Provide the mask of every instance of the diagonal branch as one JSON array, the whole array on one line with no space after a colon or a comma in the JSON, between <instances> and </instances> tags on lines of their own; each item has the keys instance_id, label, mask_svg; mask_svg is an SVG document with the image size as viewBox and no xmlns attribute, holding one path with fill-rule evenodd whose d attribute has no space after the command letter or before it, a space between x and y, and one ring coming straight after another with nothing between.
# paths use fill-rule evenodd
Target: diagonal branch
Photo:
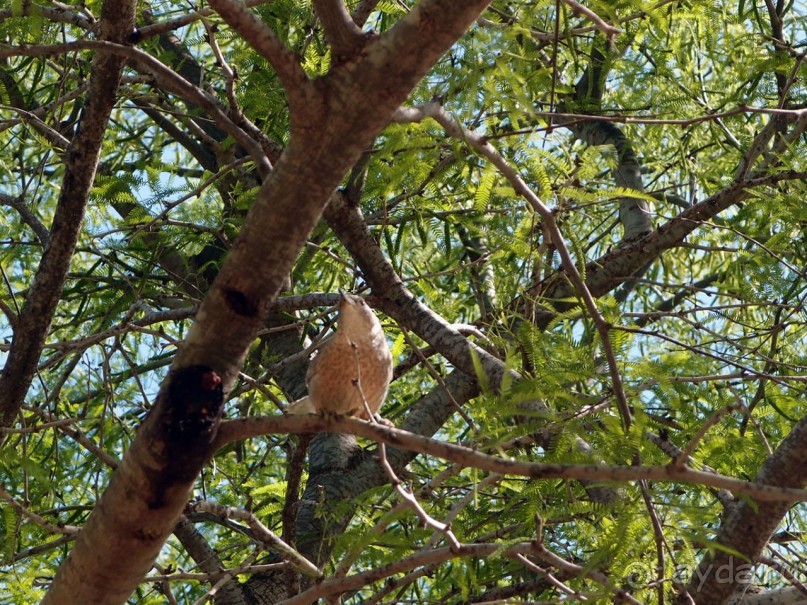
<instances>
[{"instance_id":1,"label":"diagonal branch","mask_svg":"<svg viewBox=\"0 0 807 605\"><path fill-rule=\"evenodd\" d=\"M236 32L268 61L277 74L287 92L292 110L297 106L305 103L310 87L309 80L303 69L297 56L282 41L273 30L264 23L242 3L234 0L210 0L209 4Z\"/></svg>"},{"instance_id":2,"label":"diagonal branch","mask_svg":"<svg viewBox=\"0 0 807 605\"><path fill-rule=\"evenodd\" d=\"M306 575L316 579L322 577L322 572L310 561L286 543L259 520L252 512L234 507L215 503L205 500L194 501L189 506L189 512L207 512L224 519L233 518L246 522L253 531L257 538L262 541L267 548L276 551Z\"/></svg>"},{"instance_id":3,"label":"diagonal branch","mask_svg":"<svg viewBox=\"0 0 807 605\"><path fill-rule=\"evenodd\" d=\"M324 214L327 223L360 266L366 280L375 295L381 297L380 309L413 331L424 340L432 345L456 367L470 376L476 376L474 356L478 359L492 387L497 389L506 370L504 362L470 341L453 326L420 302L405 286L369 232L359 209L349 205L342 194L338 193L333 196Z\"/></svg>"},{"instance_id":4,"label":"diagonal branch","mask_svg":"<svg viewBox=\"0 0 807 605\"><path fill-rule=\"evenodd\" d=\"M124 62L120 56L105 53L95 55L87 95L93 102L86 105L65 159L65 173L50 234L49 244L45 249L32 285L16 323L10 352L0 378L0 426L10 426L18 413L32 381L43 345L61 295L71 259L75 249L89 194L94 178L102 142L115 100ZM110 0L103 5L101 20L101 40L124 43L128 40L134 25L135 2L131 0Z\"/></svg>"},{"instance_id":5,"label":"diagonal branch","mask_svg":"<svg viewBox=\"0 0 807 605\"><path fill-rule=\"evenodd\" d=\"M588 264L585 271L588 290L596 297L601 296L617 286L651 260L656 258L663 252L678 245L691 233L700 227L704 221L708 221L730 207L742 202L751 196L754 187L767 186L790 180L803 180L807 175L800 171L784 171L779 173L751 177L733 182L703 201L690 207L665 223L646 236L609 252ZM547 298L560 299L573 295L573 291L559 273L555 274L530 288L527 295L534 296L539 292Z\"/></svg>"},{"instance_id":6,"label":"diagonal branch","mask_svg":"<svg viewBox=\"0 0 807 605\"><path fill-rule=\"evenodd\" d=\"M564 3L568 5L575 14L582 14L590 20L594 22L597 28L605 34L609 39L622 33L622 30L608 23L593 11L575 0L563 0Z\"/></svg>"},{"instance_id":7,"label":"diagonal branch","mask_svg":"<svg viewBox=\"0 0 807 605\"><path fill-rule=\"evenodd\" d=\"M458 547L446 547L435 549L425 549L411 555L395 561L377 566L370 570L345 577L329 579L317 584L300 594L282 601L277 605L307 605L321 598L334 597L343 593L357 590L371 583L424 566L437 564L461 557L470 557L481 558L488 557L496 553L501 556L509 557L518 554L534 554L536 548L533 543L518 543L503 549L501 544L473 544L462 544Z\"/></svg>"},{"instance_id":8,"label":"diagonal branch","mask_svg":"<svg viewBox=\"0 0 807 605\"><path fill-rule=\"evenodd\" d=\"M161 35L171 31L176 30L214 14L215 11L211 8L203 8L203 9L185 14L173 19L151 23L142 27L138 28L136 34L139 40ZM245 0L244 5L249 8L272 2L274 0Z\"/></svg>"},{"instance_id":9,"label":"diagonal branch","mask_svg":"<svg viewBox=\"0 0 807 605\"><path fill-rule=\"evenodd\" d=\"M360 26L363 26L379 2L379 0L361 0L354 10L351 16L355 23Z\"/></svg>"},{"instance_id":10,"label":"diagonal branch","mask_svg":"<svg viewBox=\"0 0 807 605\"><path fill-rule=\"evenodd\" d=\"M305 86L312 99L292 129L289 143L262 184L239 235L208 292L160 390L155 403L77 539L75 547L59 571L46 597L46 603L89 602L110 605L124 602L152 564L183 510L198 474L212 454L223 403L261 326L297 257L337 186L425 73L471 24L489 0L470 0L464 4L445 0L425 0L386 34L373 40L378 44L358 64L337 68L320 87ZM215 0L216 6L234 8L230 2ZM361 94L374 103L355 103ZM277 48L277 39L272 39L269 46Z\"/></svg>"},{"instance_id":11,"label":"diagonal branch","mask_svg":"<svg viewBox=\"0 0 807 605\"><path fill-rule=\"evenodd\" d=\"M485 138L462 127L455 118L446 112L439 103L434 102L415 108L400 108L395 117L400 121L419 121L426 117L430 117L439 123L447 133L457 139L466 141L469 146L493 164L508 181L517 193L523 197L540 216L561 258L562 265L568 276L584 303L599 333L602 345L609 367L615 396L625 430L629 429L631 422L631 415L623 388L616 358L609 336L610 327L600 314L593 297L572 258L552 212L540 199L513 168Z\"/></svg>"},{"instance_id":12,"label":"diagonal branch","mask_svg":"<svg viewBox=\"0 0 807 605\"><path fill-rule=\"evenodd\" d=\"M784 516L792 505L786 502L753 502L741 501L731 511L722 524L714 540L725 547L714 550L702 559L686 590L676 603L685 603L688 595L697 603L723 603L737 586L734 582L726 582L717 569L741 569L743 565L756 562ZM807 483L807 417L803 417L770 457L764 462L755 479L755 484L781 488L802 489Z\"/></svg>"},{"instance_id":13,"label":"diagonal branch","mask_svg":"<svg viewBox=\"0 0 807 605\"><path fill-rule=\"evenodd\" d=\"M334 63L340 63L354 55L360 48L364 42L366 35L349 14L342 0L314 0L315 7L327 39L331 46Z\"/></svg>"},{"instance_id":14,"label":"diagonal branch","mask_svg":"<svg viewBox=\"0 0 807 605\"><path fill-rule=\"evenodd\" d=\"M212 119L245 148L255 162L259 173L265 176L271 168L267 159L268 155L277 153L272 150L264 150L258 141L250 135L257 130L252 124L244 123L249 133L231 119L215 98L191 83L157 59L137 48L102 40L103 41L82 41L53 45L21 46L0 49L0 58L15 56L47 56L77 50L97 50L108 51L109 55L131 59L144 71L151 74L165 89L202 108ZM101 56L107 53L96 53Z\"/></svg>"},{"instance_id":15,"label":"diagonal branch","mask_svg":"<svg viewBox=\"0 0 807 605\"><path fill-rule=\"evenodd\" d=\"M749 496L759 503L766 503L770 506L791 506L794 502L807 501L807 491L788 485L792 481L780 480L778 484L761 482L760 477L752 482L674 464L659 466L634 466L583 464L539 463L527 462L485 454L471 448L441 441L401 430L348 417L315 415L277 416L240 418L223 422L214 444L217 449L236 441L272 433L335 432L351 434L405 449L445 459L466 467L473 467L487 472L541 479L561 478L594 481L612 481L616 482L647 480L685 483L726 489L737 495ZM801 431L807 437L807 419Z\"/></svg>"},{"instance_id":16,"label":"diagonal branch","mask_svg":"<svg viewBox=\"0 0 807 605\"><path fill-rule=\"evenodd\" d=\"M21 219L33 230L42 246L46 246L49 239L49 232L47 228L28 206L21 197L14 197L4 194L0 194L0 206L4 205L15 209L19 214Z\"/></svg>"}]
</instances>

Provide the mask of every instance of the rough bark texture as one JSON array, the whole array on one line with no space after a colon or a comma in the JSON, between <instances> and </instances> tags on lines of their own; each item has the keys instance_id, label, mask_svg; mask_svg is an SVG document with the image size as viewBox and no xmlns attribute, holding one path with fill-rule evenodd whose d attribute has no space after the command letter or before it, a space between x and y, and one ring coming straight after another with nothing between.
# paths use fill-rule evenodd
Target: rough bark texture
<instances>
[{"instance_id":1,"label":"rough bark texture","mask_svg":"<svg viewBox=\"0 0 807 605\"><path fill-rule=\"evenodd\" d=\"M640 193L645 192L641 174L641 165L636 156L630 141L618 126L607 122L593 121L579 124L571 128L576 137L591 146L610 145L616 150L618 164L614 171L615 182L618 187L635 190ZM652 231L652 221L647 201L626 196L619 199L619 215L623 228L623 241L631 241L646 235Z\"/></svg>"},{"instance_id":2,"label":"rough bark texture","mask_svg":"<svg viewBox=\"0 0 807 605\"><path fill-rule=\"evenodd\" d=\"M65 164L65 174L48 240L35 278L16 323L9 355L0 377L0 425L9 426L13 423L31 384L38 361L59 300L79 234L90 190L92 186L107 123L113 107L124 61L119 57L100 53L93 61L85 105L76 131L68 149ZM101 15L101 39L119 43L127 43L134 26L135 1L130 0L110 0L104 3Z\"/></svg>"},{"instance_id":3,"label":"rough bark texture","mask_svg":"<svg viewBox=\"0 0 807 605\"><path fill-rule=\"evenodd\" d=\"M736 590L745 588L752 569L780 522L791 506L784 503L738 501L721 526L715 541L741 553L741 558L718 550L704 557L686 588L688 595L699 605L719 605L726 602ZM758 483L782 487L803 488L807 482L807 417L801 420L763 465L755 479ZM683 604L689 602L687 594L683 593L677 602Z\"/></svg>"},{"instance_id":4,"label":"rough bark texture","mask_svg":"<svg viewBox=\"0 0 807 605\"><path fill-rule=\"evenodd\" d=\"M218 384L209 377L220 373L229 385L255 333L307 234L342 176L369 144L401 99L403 81L413 84L440 53L430 44L445 45L453 39L438 22L461 13L465 24L485 1L468 8L446 1L425 2L387 36L363 38L347 20L339 2L317 1L329 41L338 49L331 75L315 82L297 81L293 100L293 141L264 186L231 258L214 287L156 405L62 570L45 602L120 602L131 584L143 576L184 504L197 471L209 455L219 408ZM385 312L428 342L461 370L445 379L447 390L459 404L477 393L476 372L467 339L408 292L369 233L357 208L336 192L325 217L358 262ZM366 490L389 481L370 453L360 453L352 436L322 435L312 445L310 476L299 510L297 531L301 551L320 564L328 559L335 535L350 519L331 515L339 501L355 498ZM587 284L594 296L610 292L648 262L679 243L702 222L744 199L749 182L739 180L651 233L646 205L628 197L620 202L625 244L587 266ZM789 506L739 504L728 516L717 539L755 559ZM589 145L611 144L618 153L617 185L642 190L640 166L626 135L613 124L589 122L578 125L574 132ZM807 480L803 420L758 474L758 482L800 488ZM271 603L290 594L283 574L255 574L244 587L232 585L217 597L221 603ZM434 434L457 407L440 389L416 402L402 428L424 435ZM723 582L716 569L745 563L720 554L703 560L697 585L689 586L696 603L722 603L736 584ZM28 318L52 317L63 279L46 275L43 257L40 290L51 294L28 303ZM15 325L17 358L5 368L19 378L26 360L38 360L44 331L38 345ZM197 562L216 556L187 521L174 530ZM66 228L49 246L67 251L67 263L76 240L69 241L68 230L78 231L84 200L79 213L64 199ZM561 271L540 283L542 296L560 298L575 295ZM501 380L505 364L481 349L475 349L487 380L494 385ZM577 89L600 99L603 62L594 51L592 77ZM98 107L88 106L74 146L77 150L98 120L88 118ZM389 449L391 465L398 471L414 456L411 452ZM196 148L195 156L210 170L218 165L215 155ZM301 386L303 372L296 366L280 383ZM0 403L16 395L2 387L12 383L5 370L0 380ZM225 136L205 118L199 121L215 141ZM198 65L176 68L193 82L198 81ZM177 39L165 34L161 43L182 50ZM356 11L369 11L376 2L364 1ZM551 316L537 316L538 325L544 327ZM402 69L397 75L388 68L393 62ZM285 343L290 351L299 351L298 343ZM273 205L279 204L279 216L271 214ZM103 592L111 594L107 601L98 596ZM31 383L29 374L21 396ZM193 61L186 52L181 61Z\"/></svg>"},{"instance_id":5,"label":"rough bark texture","mask_svg":"<svg viewBox=\"0 0 807 605\"><path fill-rule=\"evenodd\" d=\"M336 194L325 212L325 219L362 268L364 275L374 294L382 298L380 306L385 312L403 325L408 327L433 346L455 366L468 375L475 376L476 372L471 350L476 355L487 379L494 388L500 383L505 371L504 363L480 347L473 345L452 326L420 302L403 284L367 229L359 209L348 204L344 196Z\"/></svg>"},{"instance_id":6,"label":"rough bark texture","mask_svg":"<svg viewBox=\"0 0 807 605\"><path fill-rule=\"evenodd\" d=\"M145 573L181 514L196 476L210 455L222 398L242 366L245 355L306 239L339 182L389 120L393 112L432 65L469 26L488 2L481 0L459 4L442 0L424 0L386 33L373 39L354 60L345 62L321 80L299 85L307 103L292 114L292 139L261 188L241 232L198 313L195 322L176 357L156 403L88 521L67 561L61 568L45 600L49 603L123 603Z\"/></svg>"},{"instance_id":7,"label":"rough bark texture","mask_svg":"<svg viewBox=\"0 0 807 605\"><path fill-rule=\"evenodd\" d=\"M609 292L627 280L638 270L648 262L658 257L661 253L682 243L688 234L696 230L703 221L709 220L728 208L745 200L749 194L747 190L750 185L768 181L775 182L776 177L760 178L732 183L704 201L691 207L640 239L614 249L586 266L586 283L593 296L600 296ZM562 269L535 286L531 290L541 292L546 298L559 299L575 295L572 287L564 277ZM542 314L539 311L536 322L540 325L546 325L551 318L550 314Z\"/></svg>"}]
</instances>

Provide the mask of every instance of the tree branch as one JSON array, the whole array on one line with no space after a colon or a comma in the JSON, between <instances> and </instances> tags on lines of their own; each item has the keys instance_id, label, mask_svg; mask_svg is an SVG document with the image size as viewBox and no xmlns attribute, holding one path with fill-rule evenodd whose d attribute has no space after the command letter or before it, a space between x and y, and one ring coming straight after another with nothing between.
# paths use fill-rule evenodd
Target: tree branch
<instances>
[{"instance_id":1,"label":"tree branch","mask_svg":"<svg viewBox=\"0 0 807 605\"><path fill-rule=\"evenodd\" d=\"M714 539L729 550L713 550L702 559L686 590L676 602L684 604L688 595L698 603L723 603L731 594L736 587L735 582L726 582L719 569L733 569L758 561L762 551L791 505L786 502L753 502L741 501L731 510ZM766 459L755 478L754 484L769 486L773 488L802 489L807 483L807 415L795 426L771 456ZM740 556L732 555L732 551L740 552Z\"/></svg>"},{"instance_id":2,"label":"tree branch","mask_svg":"<svg viewBox=\"0 0 807 605\"><path fill-rule=\"evenodd\" d=\"M109 54L99 54L94 57L87 95L94 100L84 108L77 131L70 144L65 162L65 172L47 247L44 251L32 285L16 323L9 355L0 377L0 425L9 426L13 423L32 381L45 338L53 319L77 240L87 201L94 178L102 142L110 114L114 104L123 66L123 58ZM111 0L103 4L101 20L101 40L124 43L128 41L134 22L135 0Z\"/></svg>"},{"instance_id":3,"label":"tree branch","mask_svg":"<svg viewBox=\"0 0 807 605\"><path fill-rule=\"evenodd\" d=\"M291 598L282 601L277 605L307 605L322 597L333 597L346 592L358 589L373 582L426 565L433 565L461 557L486 557L498 552L502 556L509 557L519 554L534 554L535 546L531 543L521 543L502 549L501 544L462 544L458 547L447 547L422 551L396 561L378 566L368 571L341 578L326 580Z\"/></svg>"},{"instance_id":4,"label":"tree branch","mask_svg":"<svg viewBox=\"0 0 807 605\"><path fill-rule=\"evenodd\" d=\"M339 183L428 69L469 26L488 0L475 0L461 5L445 0L426 0L398 23L358 65L333 70L320 92L293 127L289 143L262 184L240 233L207 294L151 410L104 493L86 523L67 562L63 564L46 599L48 604L70 602L123 603L149 568L184 507L195 480L211 454L223 402L239 372L246 355L307 238ZM359 92L374 100L372 104L355 104ZM235 6L224 0L214 1L219 8ZM249 23L256 20L247 12ZM398 52L411 49L410 55Z\"/></svg>"},{"instance_id":5,"label":"tree branch","mask_svg":"<svg viewBox=\"0 0 807 605\"><path fill-rule=\"evenodd\" d=\"M16 210L19 214L24 223L28 225L34 232L43 247L46 246L49 240L49 232L47 228L20 197L14 197L4 194L0 194L0 205L8 206Z\"/></svg>"},{"instance_id":6,"label":"tree branch","mask_svg":"<svg viewBox=\"0 0 807 605\"><path fill-rule=\"evenodd\" d=\"M325 33L327 39L331 47L334 63L343 62L352 57L362 46L366 38L366 34L356 23L348 12L342 0L313 0L316 11Z\"/></svg>"},{"instance_id":7,"label":"tree branch","mask_svg":"<svg viewBox=\"0 0 807 605\"><path fill-rule=\"evenodd\" d=\"M310 84L298 58L266 24L255 16L243 3L233 0L210 0L209 4L236 32L268 61L277 74L287 92L292 111L304 105L310 93Z\"/></svg>"},{"instance_id":8,"label":"tree branch","mask_svg":"<svg viewBox=\"0 0 807 605\"><path fill-rule=\"evenodd\" d=\"M203 500L194 502L189 505L190 512L207 512L224 519L233 518L246 522L252 530L257 538L265 544L267 548L278 552L304 574L315 579L323 577L321 571L312 563L265 526L252 512L234 507L217 504Z\"/></svg>"},{"instance_id":9,"label":"tree branch","mask_svg":"<svg viewBox=\"0 0 807 605\"><path fill-rule=\"evenodd\" d=\"M136 34L140 40L160 35L178 29L214 14L216 12L211 8L203 8L203 9L183 15L174 19L150 24L138 29ZM274 0L245 0L243 4L246 8L251 8L270 3Z\"/></svg>"},{"instance_id":10,"label":"tree branch","mask_svg":"<svg viewBox=\"0 0 807 605\"><path fill-rule=\"evenodd\" d=\"M266 176L271 168L267 158L267 154L258 142L231 120L215 98L194 85L152 56L136 48L103 40L101 41L81 41L56 45L34 46L23 46L0 49L0 58L15 56L45 56L79 50L104 50L113 55L134 60L147 72L151 74L164 88L205 110L211 118L246 149L253 159L260 174ZM107 53L96 53L100 56Z\"/></svg>"},{"instance_id":11,"label":"tree branch","mask_svg":"<svg viewBox=\"0 0 807 605\"><path fill-rule=\"evenodd\" d=\"M516 475L539 479L561 478L594 481L625 481L648 480L686 483L726 489L737 495L744 495L769 506L790 507L794 502L807 501L807 492L792 485L799 481L788 481L784 484L762 483L759 475L754 483L673 464L665 466L623 466L532 463L491 456L466 447L447 443L398 429L370 423L355 418L308 415L304 416L278 416L241 418L222 422L219 432L214 444L217 449L235 441L275 433L334 432L347 433L385 443L389 445L449 460L461 465L504 475ZM807 421L805 419L802 438L807 439Z\"/></svg>"},{"instance_id":12,"label":"tree branch","mask_svg":"<svg viewBox=\"0 0 807 605\"><path fill-rule=\"evenodd\" d=\"M749 198L753 187L770 185L789 180L799 180L805 178L805 173L797 171L784 171L776 174L759 176L733 182L702 202L694 205L659 227L655 231L640 239L612 250L598 259L587 264L585 272L587 285L593 296L599 297L613 289L649 261L658 257L662 252L677 245L704 222L710 220L724 210ZM555 274L531 287L526 294L533 296L539 292L545 297L559 299L574 295L566 280L558 278L563 274ZM542 316L538 322L548 322L551 314L537 311Z\"/></svg>"},{"instance_id":13,"label":"tree branch","mask_svg":"<svg viewBox=\"0 0 807 605\"><path fill-rule=\"evenodd\" d=\"M437 315L420 302L404 285L368 230L358 206L352 208L338 191L333 197L324 214L327 223L360 266L367 282L376 296L380 297L379 306L382 310L432 345L455 366L470 376L477 376L471 349L481 364L492 387L497 388L505 372L505 363L470 341L443 318Z\"/></svg>"},{"instance_id":14,"label":"tree branch","mask_svg":"<svg viewBox=\"0 0 807 605\"><path fill-rule=\"evenodd\" d=\"M431 103L415 108L400 108L396 114L396 118L401 121L419 121L425 117L430 117L439 123L448 134L459 140L464 140L476 151L491 162L508 181L517 193L522 196L541 217L547 230L561 257L562 266L584 303L598 331L609 367L614 393L625 430L630 429L631 415L624 391L615 354L611 345L609 335L610 327L601 316L595 301L572 258L552 212L531 189L521 177L485 138L462 127L455 118L446 112L439 103Z\"/></svg>"}]
</instances>

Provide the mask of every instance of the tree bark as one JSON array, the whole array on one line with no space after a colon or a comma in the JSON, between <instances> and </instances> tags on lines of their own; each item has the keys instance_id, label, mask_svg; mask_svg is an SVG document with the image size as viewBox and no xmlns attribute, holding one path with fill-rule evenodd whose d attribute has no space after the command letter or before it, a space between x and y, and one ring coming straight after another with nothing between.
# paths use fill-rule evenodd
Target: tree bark
<instances>
[{"instance_id":1,"label":"tree bark","mask_svg":"<svg viewBox=\"0 0 807 605\"><path fill-rule=\"evenodd\" d=\"M114 106L124 61L121 57L100 53L93 61L85 105L77 129L69 146L65 163L65 173L50 233L33 283L15 325L9 355L0 377L0 426L7 427L13 424L31 384L42 349L60 298L82 223L90 190L92 186L109 117ZM132 0L109 0L102 5L100 35L102 40L124 44L128 43L134 27L134 12L136 3Z\"/></svg>"},{"instance_id":2,"label":"tree bark","mask_svg":"<svg viewBox=\"0 0 807 605\"><path fill-rule=\"evenodd\" d=\"M424 0L387 32L368 41L362 50L319 80L292 83L292 138L261 188L244 225L174 361L155 404L77 540L76 545L60 569L44 602L61 604L96 603L104 605L125 602L152 563L183 510L198 473L210 457L223 402L258 331L305 241L340 181L389 120L421 77L470 25L490 0L474 0L459 4L445 0ZM229 19L236 5L218 0L212 4Z\"/></svg>"}]
</instances>

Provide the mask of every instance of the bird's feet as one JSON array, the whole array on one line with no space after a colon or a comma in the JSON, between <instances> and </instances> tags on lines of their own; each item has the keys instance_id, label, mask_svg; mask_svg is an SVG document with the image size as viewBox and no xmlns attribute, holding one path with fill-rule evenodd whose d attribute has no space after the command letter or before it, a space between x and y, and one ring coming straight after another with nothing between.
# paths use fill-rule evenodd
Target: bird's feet
<instances>
[{"instance_id":1,"label":"bird's feet","mask_svg":"<svg viewBox=\"0 0 807 605\"><path fill-rule=\"evenodd\" d=\"M388 428L396 428L394 423L378 414L377 413L374 417L375 422L379 424Z\"/></svg>"}]
</instances>

